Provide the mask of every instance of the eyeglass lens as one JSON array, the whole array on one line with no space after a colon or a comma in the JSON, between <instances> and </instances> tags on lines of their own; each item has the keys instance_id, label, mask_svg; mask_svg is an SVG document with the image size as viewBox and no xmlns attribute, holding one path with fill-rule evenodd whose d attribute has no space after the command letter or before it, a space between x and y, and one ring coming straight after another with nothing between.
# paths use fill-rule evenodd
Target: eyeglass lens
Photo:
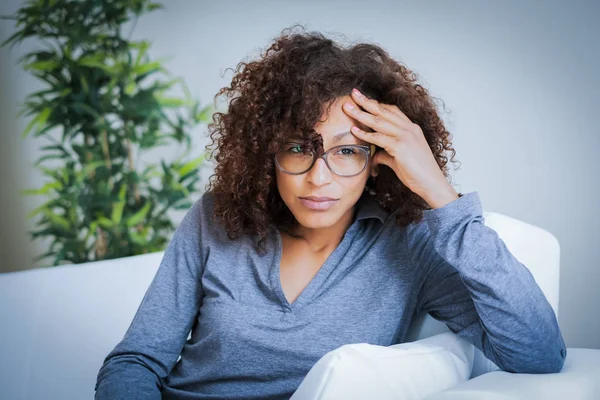
<instances>
[{"instance_id":1,"label":"eyeglass lens","mask_svg":"<svg viewBox=\"0 0 600 400\"><path fill-rule=\"evenodd\" d=\"M335 173L342 176L359 174L365 167L368 159L368 153L362 148L350 146L338 146L327 151L324 155L331 170ZM307 171L311 166L316 155L313 151L306 152L302 150L302 145L286 145L286 147L276 155L278 164L284 171L292 173L302 173Z\"/></svg>"}]
</instances>

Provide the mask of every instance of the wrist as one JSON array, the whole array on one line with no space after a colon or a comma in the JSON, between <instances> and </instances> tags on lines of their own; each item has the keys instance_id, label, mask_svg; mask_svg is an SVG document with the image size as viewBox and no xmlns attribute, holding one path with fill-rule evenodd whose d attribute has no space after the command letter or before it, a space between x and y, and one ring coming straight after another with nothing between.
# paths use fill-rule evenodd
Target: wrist
<instances>
[{"instance_id":1,"label":"wrist","mask_svg":"<svg viewBox=\"0 0 600 400\"><path fill-rule=\"evenodd\" d=\"M427 194L424 199L427 203L432 209L436 209L441 208L455 200L462 197L463 193L458 193L453 187L449 186L449 187L442 190L432 191Z\"/></svg>"}]
</instances>

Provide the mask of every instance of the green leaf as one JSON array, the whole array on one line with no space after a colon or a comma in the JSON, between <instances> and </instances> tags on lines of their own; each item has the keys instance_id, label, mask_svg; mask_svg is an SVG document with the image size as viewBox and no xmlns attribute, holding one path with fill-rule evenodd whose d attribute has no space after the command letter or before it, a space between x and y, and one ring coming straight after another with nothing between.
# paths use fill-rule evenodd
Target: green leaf
<instances>
[{"instance_id":1,"label":"green leaf","mask_svg":"<svg viewBox=\"0 0 600 400\"><path fill-rule=\"evenodd\" d=\"M160 9L165 7L162 4L158 3L150 3L148 6L148 11L152 11L156 9Z\"/></svg>"},{"instance_id":2,"label":"green leaf","mask_svg":"<svg viewBox=\"0 0 600 400\"><path fill-rule=\"evenodd\" d=\"M200 177L195 174L189 174L183 179L186 180L190 177L193 177L191 181L190 181L185 184L188 191L191 192L195 191L195 187L196 183L200 180ZM183 182L183 180L179 180L182 182Z\"/></svg>"},{"instance_id":3,"label":"green leaf","mask_svg":"<svg viewBox=\"0 0 600 400\"><path fill-rule=\"evenodd\" d=\"M174 78L166 81L154 82L154 83L152 87L153 89L158 91L161 92L171 88L174 84L178 83L182 83L184 82L182 78Z\"/></svg>"},{"instance_id":4,"label":"green leaf","mask_svg":"<svg viewBox=\"0 0 600 400\"><path fill-rule=\"evenodd\" d=\"M60 174L57 170L43 167L39 167L39 168L44 174L45 175L53 178L57 180L61 179L60 178Z\"/></svg>"},{"instance_id":5,"label":"green leaf","mask_svg":"<svg viewBox=\"0 0 600 400\"><path fill-rule=\"evenodd\" d=\"M149 211L151 207L151 203L147 202L142 209L141 209L132 216L128 218L126 224L130 227L134 226L141 222L145 218Z\"/></svg>"},{"instance_id":6,"label":"green leaf","mask_svg":"<svg viewBox=\"0 0 600 400\"><path fill-rule=\"evenodd\" d=\"M72 108L78 112L90 115L97 119L101 118L101 115L98 113L99 112L87 104L81 102L77 102L72 105Z\"/></svg>"},{"instance_id":7,"label":"green leaf","mask_svg":"<svg viewBox=\"0 0 600 400\"><path fill-rule=\"evenodd\" d=\"M114 227L115 223L109 219L103 216L100 216L95 222L100 226L106 229L111 229Z\"/></svg>"},{"instance_id":8,"label":"green leaf","mask_svg":"<svg viewBox=\"0 0 600 400\"><path fill-rule=\"evenodd\" d=\"M42 97L47 94L55 93L57 90L57 88L50 88L52 89L47 89L35 92L28 95L27 98Z\"/></svg>"},{"instance_id":9,"label":"green leaf","mask_svg":"<svg viewBox=\"0 0 600 400\"><path fill-rule=\"evenodd\" d=\"M122 185L118 196L121 201L113 203L112 213L111 215L111 219L114 224L119 224L122 218L123 210L126 202L125 197L127 189L126 185Z\"/></svg>"},{"instance_id":10,"label":"green leaf","mask_svg":"<svg viewBox=\"0 0 600 400\"><path fill-rule=\"evenodd\" d=\"M165 178L170 178L172 175L171 169L166 163L164 160L161 160L161 164L164 174Z\"/></svg>"},{"instance_id":11,"label":"green leaf","mask_svg":"<svg viewBox=\"0 0 600 400\"><path fill-rule=\"evenodd\" d=\"M148 244L148 240L147 240L145 235L141 234L138 233L134 231L129 231L129 236L134 243L139 245L141 246L145 246Z\"/></svg>"},{"instance_id":12,"label":"green leaf","mask_svg":"<svg viewBox=\"0 0 600 400\"><path fill-rule=\"evenodd\" d=\"M22 190L21 193L23 195L42 195L47 194L50 190L55 189L62 189L63 185L59 182L52 182L45 184L42 188L38 189L30 189Z\"/></svg>"},{"instance_id":13,"label":"green leaf","mask_svg":"<svg viewBox=\"0 0 600 400\"><path fill-rule=\"evenodd\" d=\"M89 93L89 86L87 81L85 77L83 75L81 76L80 77L80 82L83 89L84 93Z\"/></svg>"},{"instance_id":14,"label":"green leaf","mask_svg":"<svg viewBox=\"0 0 600 400\"><path fill-rule=\"evenodd\" d=\"M119 66L110 66L96 58L86 57L78 59L78 63L83 66L91 68L96 68L100 69L104 71L110 75L116 75L119 71Z\"/></svg>"},{"instance_id":15,"label":"green leaf","mask_svg":"<svg viewBox=\"0 0 600 400\"><path fill-rule=\"evenodd\" d=\"M215 110L213 106L209 105L205 107L197 114L196 113L195 119L199 122L211 122L212 120L212 114L213 116Z\"/></svg>"},{"instance_id":16,"label":"green leaf","mask_svg":"<svg viewBox=\"0 0 600 400\"><path fill-rule=\"evenodd\" d=\"M43 127L46 123L52 111L53 110L49 107L45 107L39 114L37 123L39 128Z\"/></svg>"},{"instance_id":17,"label":"green leaf","mask_svg":"<svg viewBox=\"0 0 600 400\"><path fill-rule=\"evenodd\" d=\"M47 252L35 257L33 260L35 262L37 262L51 256L55 255L58 252L54 251L49 251Z\"/></svg>"},{"instance_id":18,"label":"green leaf","mask_svg":"<svg viewBox=\"0 0 600 400\"><path fill-rule=\"evenodd\" d=\"M53 159L64 159L69 157L62 154L49 154L51 155L46 155L42 157L41 157L35 162L34 166L36 166L36 167L40 165L45 161Z\"/></svg>"},{"instance_id":19,"label":"green leaf","mask_svg":"<svg viewBox=\"0 0 600 400\"><path fill-rule=\"evenodd\" d=\"M28 124L22 134L22 138L26 138L30 132L37 123L38 119L39 119L39 115L36 115Z\"/></svg>"},{"instance_id":20,"label":"green leaf","mask_svg":"<svg viewBox=\"0 0 600 400\"><path fill-rule=\"evenodd\" d=\"M27 214L25 218L30 219L44 210L48 208L47 203L36 208L32 211Z\"/></svg>"},{"instance_id":21,"label":"green leaf","mask_svg":"<svg viewBox=\"0 0 600 400\"><path fill-rule=\"evenodd\" d=\"M184 92L186 99L190 104L192 103L191 98L192 100L192 95L187 85L182 84L182 89Z\"/></svg>"},{"instance_id":22,"label":"green leaf","mask_svg":"<svg viewBox=\"0 0 600 400\"><path fill-rule=\"evenodd\" d=\"M83 243L87 243L87 242L93 234L94 236L98 226L98 222L97 221L93 221L90 225L85 236L83 240Z\"/></svg>"},{"instance_id":23,"label":"green leaf","mask_svg":"<svg viewBox=\"0 0 600 400\"><path fill-rule=\"evenodd\" d=\"M23 40L24 36L24 32L25 31L21 30L16 32L0 44L0 47L4 47L6 45L10 43L14 44Z\"/></svg>"},{"instance_id":24,"label":"green leaf","mask_svg":"<svg viewBox=\"0 0 600 400\"><path fill-rule=\"evenodd\" d=\"M48 60L36 61L25 65L23 68L27 70L50 71L55 69L56 68L60 65L59 61L51 59L52 60Z\"/></svg>"},{"instance_id":25,"label":"green leaf","mask_svg":"<svg viewBox=\"0 0 600 400\"><path fill-rule=\"evenodd\" d=\"M126 85L125 90L125 94L127 94L129 96L133 95L135 92L137 88L137 86L135 82L130 82Z\"/></svg>"},{"instance_id":26,"label":"green leaf","mask_svg":"<svg viewBox=\"0 0 600 400\"><path fill-rule=\"evenodd\" d=\"M105 166L105 161L97 161L86 164L82 171L82 175L85 176L89 175L91 171L95 170L100 167Z\"/></svg>"},{"instance_id":27,"label":"green leaf","mask_svg":"<svg viewBox=\"0 0 600 400\"><path fill-rule=\"evenodd\" d=\"M161 61L156 61L148 63L136 65L132 70L132 72L138 75L142 75L161 70L163 70L163 69Z\"/></svg>"},{"instance_id":28,"label":"green leaf","mask_svg":"<svg viewBox=\"0 0 600 400\"><path fill-rule=\"evenodd\" d=\"M181 176L185 176L190 171L194 170L203 163L205 159L205 155L201 156L188 162L181 167L178 172Z\"/></svg>"},{"instance_id":29,"label":"green leaf","mask_svg":"<svg viewBox=\"0 0 600 400\"><path fill-rule=\"evenodd\" d=\"M178 98L172 98L159 96L155 96L159 104L164 107L179 107L187 105L189 105L189 103L187 100Z\"/></svg>"},{"instance_id":30,"label":"green leaf","mask_svg":"<svg viewBox=\"0 0 600 400\"><path fill-rule=\"evenodd\" d=\"M64 230L68 231L70 227L70 223L67 219L52 212L47 208L42 210L42 211L49 219L54 226Z\"/></svg>"},{"instance_id":31,"label":"green leaf","mask_svg":"<svg viewBox=\"0 0 600 400\"><path fill-rule=\"evenodd\" d=\"M22 134L22 138L24 138L31 132L33 128L37 126L38 129L40 129L44 126L50 115L53 110L49 107L45 107L29 122Z\"/></svg>"},{"instance_id":32,"label":"green leaf","mask_svg":"<svg viewBox=\"0 0 600 400\"><path fill-rule=\"evenodd\" d=\"M186 202L178 203L177 203L173 205L174 209L179 210L186 210L190 208L193 204L193 203L189 201L184 201Z\"/></svg>"},{"instance_id":33,"label":"green leaf","mask_svg":"<svg viewBox=\"0 0 600 400\"><path fill-rule=\"evenodd\" d=\"M150 46L150 42L146 40L142 40L144 41L136 42L134 47L134 45L131 46L138 49L138 53L135 61L134 64L136 66L140 65L140 60L141 62L142 58L147 52Z\"/></svg>"}]
</instances>

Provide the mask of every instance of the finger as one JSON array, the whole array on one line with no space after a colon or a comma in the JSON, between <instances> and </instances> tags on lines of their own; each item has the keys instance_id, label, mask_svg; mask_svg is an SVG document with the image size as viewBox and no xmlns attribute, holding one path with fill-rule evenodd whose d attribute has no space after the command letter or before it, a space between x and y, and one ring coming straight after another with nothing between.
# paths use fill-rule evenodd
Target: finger
<instances>
[{"instance_id":1,"label":"finger","mask_svg":"<svg viewBox=\"0 0 600 400\"><path fill-rule=\"evenodd\" d=\"M374 132L367 132L355 126L351 126L351 133L360 139L376 145L390 153L390 149L393 149L395 144L397 143L397 138L387 135L381 133L376 131Z\"/></svg>"},{"instance_id":2,"label":"finger","mask_svg":"<svg viewBox=\"0 0 600 400\"><path fill-rule=\"evenodd\" d=\"M383 150L378 150L380 151L377 151L373 159L373 165L377 165L382 164L387 166L391 168L393 167L393 158L387 151Z\"/></svg>"},{"instance_id":3,"label":"finger","mask_svg":"<svg viewBox=\"0 0 600 400\"><path fill-rule=\"evenodd\" d=\"M375 115L388 114L396 118L399 124L403 122L413 122L395 105L387 104L376 101L378 100L371 99L360 93L356 88L352 90L352 97L355 102L364 108L371 113Z\"/></svg>"},{"instance_id":4,"label":"finger","mask_svg":"<svg viewBox=\"0 0 600 400\"><path fill-rule=\"evenodd\" d=\"M354 94L356 103L364 109L366 113L370 114L375 117L374 120L382 119L383 120L388 121L395 125L401 126L407 122L398 115L391 111L389 106L382 103L380 103L375 100L369 99L364 96L357 96ZM364 112L359 109L358 108L359 112Z\"/></svg>"},{"instance_id":5,"label":"finger","mask_svg":"<svg viewBox=\"0 0 600 400\"><path fill-rule=\"evenodd\" d=\"M385 135L394 137L398 136L398 131L402 129L398 127L395 123L383 118L379 115L374 115L368 112L361 111L349 103L344 103L343 109L353 118L359 121L378 132Z\"/></svg>"}]
</instances>

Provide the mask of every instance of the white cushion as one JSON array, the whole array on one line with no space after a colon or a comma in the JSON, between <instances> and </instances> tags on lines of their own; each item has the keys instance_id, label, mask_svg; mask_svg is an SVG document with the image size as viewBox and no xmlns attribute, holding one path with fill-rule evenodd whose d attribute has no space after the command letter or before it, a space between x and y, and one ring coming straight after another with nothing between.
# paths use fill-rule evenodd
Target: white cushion
<instances>
[{"instance_id":1,"label":"white cushion","mask_svg":"<svg viewBox=\"0 0 600 400\"><path fill-rule=\"evenodd\" d=\"M567 348L567 355L563 369L560 373L541 374L511 373L503 371L494 371L469 380L456 386L429 396L425 400L526 400L530 399L559 400L567 399L574 400L595 400L600 399L600 349Z\"/></svg>"},{"instance_id":2,"label":"white cushion","mask_svg":"<svg viewBox=\"0 0 600 400\"><path fill-rule=\"evenodd\" d=\"M451 387L469 379L473 364L474 348L470 343L451 332L446 332L417 341L388 346L380 346L366 343L350 344L342 346L326 354L313 366L290 400L376 399L380 400L393 399L417 399Z\"/></svg>"}]
</instances>

